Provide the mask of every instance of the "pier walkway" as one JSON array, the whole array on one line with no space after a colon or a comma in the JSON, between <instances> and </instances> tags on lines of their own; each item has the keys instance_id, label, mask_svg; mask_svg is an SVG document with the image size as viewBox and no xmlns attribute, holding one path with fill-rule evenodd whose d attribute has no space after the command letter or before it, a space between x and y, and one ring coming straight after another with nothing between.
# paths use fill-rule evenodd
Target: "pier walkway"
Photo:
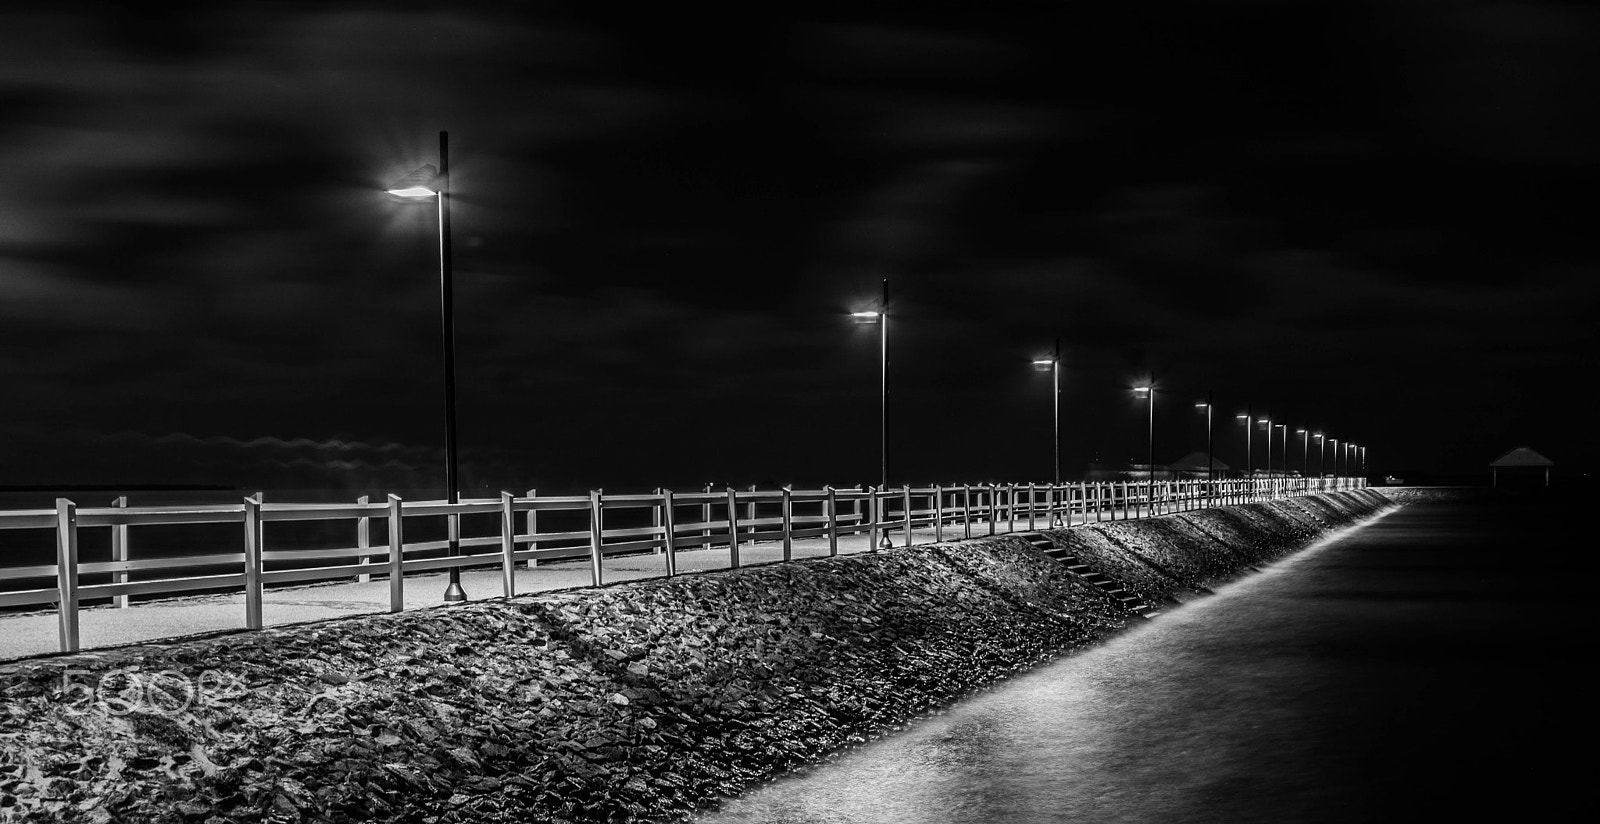
<instances>
[{"instance_id":1,"label":"pier walkway","mask_svg":"<svg viewBox=\"0 0 1600 824\"><path fill-rule=\"evenodd\" d=\"M244 592L135 601L121 610L108 604L84 605L80 612L81 650L166 640L197 634L245 629L246 609ZM340 581L307 585L270 587L265 592L262 615L264 626L278 626L389 611L388 579L376 576L368 582ZM0 661L58 653L58 617L54 608L38 611L0 615ZM591 586L590 559L583 557L516 567L514 591L518 594ZM603 570L606 583L665 576L666 572L663 554L642 553L604 558ZM405 610L441 606L447 578L445 573L406 575ZM725 546L708 549L679 549L675 555L679 574L728 569L730 552ZM464 569L460 579L470 601L503 596L500 568ZM740 543L741 567L782 561L782 548L778 542ZM825 538L794 540L791 558L826 557L829 545ZM839 555L860 553L872 549L868 535L841 535L837 543ZM1027 519L996 522L996 534L1028 530ZM910 544L935 543L933 528L913 528ZM943 540L958 540L966 536L962 526L945 526ZM988 523L972 524L972 537L988 536ZM903 530L891 534L896 546L905 545Z\"/></svg>"}]
</instances>

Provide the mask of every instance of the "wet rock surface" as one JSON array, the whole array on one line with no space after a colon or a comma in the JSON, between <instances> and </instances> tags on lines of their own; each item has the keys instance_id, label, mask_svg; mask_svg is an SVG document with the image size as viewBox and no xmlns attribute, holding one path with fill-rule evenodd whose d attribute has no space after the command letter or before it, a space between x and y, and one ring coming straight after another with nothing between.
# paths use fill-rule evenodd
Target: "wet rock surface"
<instances>
[{"instance_id":1,"label":"wet rock surface","mask_svg":"<svg viewBox=\"0 0 1600 824\"><path fill-rule=\"evenodd\" d=\"M17 662L0 666L0 821L137 822L332 821L432 822L679 821L721 797L879 735L1023 668L1092 644L1142 619L1016 537L1004 536L503 599ZM1153 597L1192 592L1291 551L1326 527L1346 523L1392 505L1374 493L1337 493L1314 503L1276 502L1048 533L1096 568Z\"/></svg>"}]
</instances>

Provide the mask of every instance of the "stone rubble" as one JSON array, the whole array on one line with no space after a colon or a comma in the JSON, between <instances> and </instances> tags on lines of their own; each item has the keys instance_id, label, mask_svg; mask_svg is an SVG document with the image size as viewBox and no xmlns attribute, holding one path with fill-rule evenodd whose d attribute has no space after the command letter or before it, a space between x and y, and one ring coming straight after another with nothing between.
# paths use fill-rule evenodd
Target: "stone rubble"
<instances>
[{"instance_id":1,"label":"stone rubble","mask_svg":"<svg viewBox=\"0 0 1600 824\"><path fill-rule=\"evenodd\" d=\"M0 822L604 822L677 821L746 788L894 730L1020 670L1085 647L1142 620L1016 536L995 537L555 592L0 664ZM1376 493L1358 491L1047 532L1089 564L1155 601L1186 598L1282 556L1327 530L1393 506Z\"/></svg>"}]
</instances>

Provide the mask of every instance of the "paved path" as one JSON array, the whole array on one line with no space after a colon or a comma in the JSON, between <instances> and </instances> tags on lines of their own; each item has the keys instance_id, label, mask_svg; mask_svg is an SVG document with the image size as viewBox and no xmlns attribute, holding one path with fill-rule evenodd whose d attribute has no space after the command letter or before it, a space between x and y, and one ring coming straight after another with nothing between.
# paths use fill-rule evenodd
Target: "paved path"
<instances>
[{"instance_id":1,"label":"paved path","mask_svg":"<svg viewBox=\"0 0 1600 824\"><path fill-rule=\"evenodd\" d=\"M85 650L161 640L207 632L243 629L246 621L243 591L237 593L181 597L139 602L120 610L104 604L80 608L80 648ZM263 624L276 626L388 611L389 589L386 577L362 583L352 581L269 588L264 597ZM58 617L54 609L49 611L0 615L0 661L58 653ZM588 557L515 570L515 590L517 594L587 586L592 584ZM666 575L663 554L640 554L605 559L602 578L606 583ZM440 606L446 583L445 573L407 575L404 589L406 610ZM461 579L469 600L503 596L500 568L462 570ZM679 572L695 572L728 568L727 547L677 551ZM782 561L781 543L740 544L741 563L745 566ZM827 555L826 538L795 540L792 558L822 557ZM846 535L839 538L839 554L852 554L870 550L866 535ZM933 529L913 529L912 544L934 543ZM965 535L962 525L945 526L943 540L959 540ZM988 523L972 524L973 538L988 535ZM893 534L896 546L905 544L903 533L896 529ZM996 533L1012 532L1004 521L996 523ZM1027 531L1026 519L1015 522L1015 531ZM1036 526L1047 526L1042 518Z\"/></svg>"}]
</instances>

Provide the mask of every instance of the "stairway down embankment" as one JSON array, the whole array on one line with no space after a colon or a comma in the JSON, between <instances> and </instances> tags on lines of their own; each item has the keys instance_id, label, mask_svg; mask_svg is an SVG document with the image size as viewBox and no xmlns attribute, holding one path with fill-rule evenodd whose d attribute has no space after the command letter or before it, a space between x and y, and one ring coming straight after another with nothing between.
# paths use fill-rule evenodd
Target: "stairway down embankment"
<instances>
[{"instance_id":1,"label":"stairway down embankment","mask_svg":"<svg viewBox=\"0 0 1600 824\"><path fill-rule=\"evenodd\" d=\"M1327 533L1394 506L1374 493L1357 491L1042 532L971 540L656 579L36 659L0 665L0 820L54 822L165 821L497 822L678 820L749 785L877 736L1022 669L1096 643Z\"/></svg>"}]
</instances>

